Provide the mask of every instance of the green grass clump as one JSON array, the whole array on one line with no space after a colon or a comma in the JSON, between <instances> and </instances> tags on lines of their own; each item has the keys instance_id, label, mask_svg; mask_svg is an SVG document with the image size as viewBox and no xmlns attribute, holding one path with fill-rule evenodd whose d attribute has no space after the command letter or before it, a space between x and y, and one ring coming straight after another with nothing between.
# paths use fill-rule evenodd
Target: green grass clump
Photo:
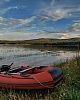
<instances>
[{"instance_id":1,"label":"green grass clump","mask_svg":"<svg viewBox=\"0 0 80 100\"><path fill-rule=\"evenodd\" d=\"M62 63L58 65L57 66L61 67L59 66L64 66L63 71L64 77L63 81L62 81L56 86L52 89L40 90L30 90L22 91L8 90L4 91L6 90L1 90L0 93L0 100L80 100L80 60L79 56L77 60L76 58L71 60L68 60L64 63Z\"/></svg>"}]
</instances>

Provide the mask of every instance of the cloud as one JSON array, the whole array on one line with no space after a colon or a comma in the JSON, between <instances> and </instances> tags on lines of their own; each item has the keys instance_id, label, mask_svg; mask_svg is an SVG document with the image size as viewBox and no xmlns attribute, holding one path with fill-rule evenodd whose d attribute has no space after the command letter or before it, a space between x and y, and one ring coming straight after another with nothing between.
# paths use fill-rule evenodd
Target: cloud
<instances>
[{"instance_id":1,"label":"cloud","mask_svg":"<svg viewBox=\"0 0 80 100\"><path fill-rule=\"evenodd\" d=\"M59 39L66 39L71 38L71 35L68 33L63 33L60 37Z\"/></svg>"},{"instance_id":2,"label":"cloud","mask_svg":"<svg viewBox=\"0 0 80 100\"><path fill-rule=\"evenodd\" d=\"M49 36L50 35L46 36L43 34L34 33L32 32L33 33L27 32L26 33L20 32L12 32L12 34L10 33L11 34L8 33L4 35L4 34L0 36L0 39L5 40L24 40L33 39L40 38L51 37Z\"/></svg>"},{"instance_id":3,"label":"cloud","mask_svg":"<svg viewBox=\"0 0 80 100\"><path fill-rule=\"evenodd\" d=\"M56 35L56 34L51 33L53 34L47 34L46 36L46 33L34 32L6 32L6 34L2 34L2 32L0 32L1 36L0 34L0 40L27 40L31 39L44 38L54 38L54 35ZM56 38L58 36L55 37Z\"/></svg>"},{"instance_id":4,"label":"cloud","mask_svg":"<svg viewBox=\"0 0 80 100\"><path fill-rule=\"evenodd\" d=\"M4 18L2 17L0 17L0 22L4 20Z\"/></svg>"},{"instance_id":5,"label":"cloud","mask_svg":"<svg viewBox=\"0 0 80 100\"><path fill-rule=\"evenodd\" d=\"M67 33L55 33L57 34L51 33L52 34L48 33L47 34L43 32L39 33L41 32L6 32L6 34L3 34L1 31L0 33L0 40L27 40L32 39L45 38L52 38L65 39L77 37L80 37L80 35L75 33L74 32L74 36L71 32Z\"/></svg>"},{"instance_id":6,"label":"cloud","mask_svg":"<svg viewBox=\"0 0 80 100\"><path fill-rule=\"evenodd\" d=\"M32 39L45 38L52 38L65 39L77 37L80 37L79 34L76 34L72 35L72 33L61 33L55 34L53 33L45 35L47 34L45 33L31 32L10 32L9 34L9 32L5 34L1 34L0 32L1 36L0 34L0 40L27 40Z\"/></svg>"},{"instance_id":7,"label":"cloud","mask_svg":"<svg viewBox=\"0 0 80 100\"><path fill-rule=\"evenodd\" d=\"M66 39L64 38L74 37L71 35L78 36L79 36L80 28L80 7L79 5L75 6L77 5L66 5L65 2L67 1L64 1L61 5L62 0L54 0L50 0L51 2L47 4L47 2L41 1L42 3L42 5L39 5L38 9L34 11L34 8L32 13L31 11L30 14L31 12L30 17L33 13L34 16L28 18L20 19L12 18L8 18L0 17L0 38L3 37L1 38L13 39L11 38L16 39L26 39L30 38L28 39L39 38L55 38L53 37L57 38ZM23 10L27 8L29 9L29 8L23 5L24 6L17 5L16 7L13 3L14 6L9 7L5 8L1 8L0 11L0 16L4 16L8 15L9 11L12 12L16 10L18 10L19 11L20 9ZM0 2L4 2L7 3L11 1L12 0L0 0ZM62 20L63 23L67 24L65 25L60 24L61 21L58 20ZM63 25L64 26L64 30L62 33L62 31ZM48 30L50 31L45 31L44 29ZM28 15L25 14L28 14L29 13L24 14L26 15L27 17ZM68 31L65 32L65 30L67 30L67 28L68 30ZM69 20L71 21L69 24ZM71 28L68 29L68 26L69 27ZM72 25L70 24L75 23ZM62 25L62 26L58 26L61 25ZM59 1L59 3L57 2ZM32 9L31 7L30 9ZM65 19L63 20L61 19ZM8 17L10 16L7 16Z\"/></svg>"},{"instance_id":8,"label":"cloud","mask_svg":"<svg viewBox=\"0 0 80 100\"><path fill-rule=\"evenodd\" d=\"M0 32L1 36L0 34L0 40L25 40L32 39L36 38L36 37L38 33L30 32L6 32L6 34L2 34L2 32ZM37 36L37 38L38 38L38 37Z\"/></svg>"},{"instance_id":9,"label":"cloud","mask_svg":"<svg viewBox=\"0 0 80 100\"><path fill-rule=\"evenodd\" d=\"M64 7L59 6L56 4L56 0L53 0L49 3L51 4L49 4L43 8L38 12L40 12L40 16L43 21L46 20L51 20L56 21L61 19L66 18L70 16L69 10L62 8Z\"/></svg>"},{"instance_id":10,"label":"cloud","mask_svg":"<svg viewBox=\"0 0 80 100\"><path fill-rule=\"evenodd\" d=\"M4 35L0 33L0 36L2 36Z\"/></svg>"},{"instance_id":11,"label":"cloud","mask_svg":"<svg viewBox=\"0 0 80 100\"><path fill-rule=\"evenodd\" d=\"M10 0L0 0L0 5L4 4L5 3L12 1Z\"/></svg>"},{"instance_id":12,"label":"cloud","mask_svg":"<svg viewBox=\"0 0 80 100\"><path fill-rule=\"evenodd\" d=\"M77 22L73 24L69 29L69 31L74 32L80 32L80 22Z\"/></svg>"},{"instance_id":13,"label":"cloud","mask_svg":"<svg viewBox=\"0 0 80 100\"><path fill-rule=\"evenodd\" d=\"M67 10L61 9L57 9L53 10L54 9L46 11L45 12L45 13L42 17L47 20L48 19L55 21L65 18L69 17L70 15Z\"/></svg>"},{"instance_id":14,"label":"cloud","mask_svg":"<svg viewBox=\"0 0 80 100\"><path fill-rule=\"evenodd\" d=\"M20 6L13 6L5 8L0 8L0 15L3 15L12 10L15 9L15 10L20 9L26 9L28 7L26 6L22 6L24 5Z\"/></svg>"},{"instance_id":15,"label":"cloud","mask_svg":"<svg viewBox=\"0 0 80 100\"><path fill-rule=\"evenodd\" d=\"M46 6L40 9L42 10L39 10L41 19L43 20L41 21L51 20L56 21L66 18L66 19L71 17L80 16L76 14L80 14L80 5L76 6L77 5L71 5L69 6L65 4L66 5L62 5L63 3L61 5L59 4L58 4L57 0L52 0L51 3ZM64 2L65 2L65 1L64 0Z\"/></svg>"},{"instance_id":16,"label":"cloud","mask_svg":"<svg viewBox=\"0 0 80 100\"><path fill-rule=\"evenodd\" d=\"M0 9L0 15L6 14L7 12L13 9L18 9L18 7L16 6L12 6L14 7L11 7Z\"/></svg>"},{"instance_id":17,"label":"cloud","mask_svg":"<svg viewBox=\"0 0 80 100\"><path fill-rule=\"evenodd\" d=\"M36 16L32 16L32 17L24 19L20 19L8 18L9 19L2 17L0 17L0 31L4 32L5 33L7 32L5 31L24 31L28 29L30 29L35 25L33 23L36 18ZM23 30L23 29L24 29L25 30Z\"/></svg>"},{"instance_id":18,"label":"cloud","mask_svg":"<svg viewBox=\"0 0 80 100\"><path fill-rule=\"evenodd\" d=\"M8 2L12 1L10 0L4 0L2 1Z\"/></svg>"},{"instance_id":19,"label":"cloud","mask_svg":"<svg viewBox=\"0 0 80 100\"><path fill-rule=\"evenodd\" d=\"M36 18L36 16L32 16L32 17L25 19L19 19L18 22L19 20L21 25L27 24L33 22Z\"/></svg>"}]
</instances>

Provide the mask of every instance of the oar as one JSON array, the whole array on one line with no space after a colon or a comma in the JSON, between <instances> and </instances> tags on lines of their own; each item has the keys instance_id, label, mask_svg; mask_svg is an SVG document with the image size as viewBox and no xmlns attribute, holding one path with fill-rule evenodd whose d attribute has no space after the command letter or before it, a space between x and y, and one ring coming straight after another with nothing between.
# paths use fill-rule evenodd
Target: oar
<instances>
[{"instance_id":1,"label":"oar","mask_svg":"<svg viewBox=\"0 0 80 100\"><path fill-rule=\"evenodd\" d=\"M23 73L27 71L32 70L35 68L39 68L42 67L40 68L46 67L48 66L39 66L37 67L33 67L25 69L26 70L19 71L19 73Z\"/></svg>"},{"instance_id":2,"label":"oar","mask_svg":"<svg viewBox=\"0 0 80 100\"><path fill-rule=\"evenodd\" d=\"M9 75L14 74L20 74L20 75L27 71L31 70L37 67L32 67L21 71L15 72L12 71L18 70L16 68L12 70L10 70L8 74L11 74Z\"/></svg>"},{"instance_id":3,"label":"oar","mask_svg":"<svg viewBox=\"0 0 80 100\"><path fill-rule=\"evenodd\" d=\"M19 73L23 73L27 71L32 70L35 68L38 68L36 67L33 67L26 69L19 72Z\"/></svg>"}]
</instances>

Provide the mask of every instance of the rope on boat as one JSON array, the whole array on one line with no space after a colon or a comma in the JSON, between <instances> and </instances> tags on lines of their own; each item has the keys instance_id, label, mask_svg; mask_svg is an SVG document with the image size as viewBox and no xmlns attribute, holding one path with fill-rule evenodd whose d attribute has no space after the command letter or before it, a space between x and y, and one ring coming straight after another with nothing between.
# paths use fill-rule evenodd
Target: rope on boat
<instances>
[{"instance_id":1,"label":"rope on boat","mask_svg":"<svg viewBox=\"0 0 80 100\"><path fill-rule=\"evenodd\" d=\"M42 83L33 75L31 75L36 81L37 82L42 86L48 88L53 88L53 85L51 86L46 85L46 86Z\"/></svg>"}]
</instances>

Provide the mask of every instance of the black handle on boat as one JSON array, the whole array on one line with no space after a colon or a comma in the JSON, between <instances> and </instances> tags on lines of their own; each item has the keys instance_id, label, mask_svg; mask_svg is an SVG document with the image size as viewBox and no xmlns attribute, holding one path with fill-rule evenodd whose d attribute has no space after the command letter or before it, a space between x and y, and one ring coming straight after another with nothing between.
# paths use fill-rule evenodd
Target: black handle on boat
<instances>
[{"instance_id":1,"label":"black handle on boat","mask_svg":"<svg viewBox=\"0 0 80 100\"><path fill-rule=\"evenodd\" d=\"M9 64L11 65L2 65L0 69L0 72L6 71L7 72L11 67L13 63Z\"/></svg>"},{"instance_id":2,"label":"black handle on boat","mask_svg":"<svg viewBox=\"0 0 80 100\"><path fill-rule=\"evenodd\" d=\"M9 65L3 65L0 67L6 67L4 66L9 67L10 67L14 64L12 63Z\"/></svg>"},{"instance_id":3,"label":"black handle on boat","mask_svg":"<svg viewBox=\"0 0 80 100\"><path fill-rule=\"evenodd\" d=\"M8 66L10 67L14 64L12 63L9 65Z\"/></svg>"}]
</instances>

